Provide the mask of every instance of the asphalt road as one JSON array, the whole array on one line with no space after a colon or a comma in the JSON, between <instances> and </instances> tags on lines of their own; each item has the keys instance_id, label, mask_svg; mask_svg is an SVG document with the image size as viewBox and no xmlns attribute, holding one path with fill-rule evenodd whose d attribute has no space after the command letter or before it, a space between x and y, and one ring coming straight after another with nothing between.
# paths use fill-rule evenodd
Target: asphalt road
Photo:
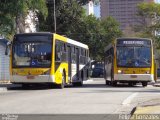
<instances>
[{"instance_id":1,"label":"asphalt road","mask_svg":"<svg viewBox=\"0 0 160 120\"><path fill-rule=\"evenodd\" d=\"M139 85L132 87L127 86L129 85L120 85L116 87L108 86L105 85L105 81L101 78L96 78L98 79L93 79L85 82L83 87L67 87L63 89L52 89L45 86L33 87L29 89L25 89L18 87L11 88L7 91L3 92L0 92L0 113L3 114L9 113L16 114L118 114L122 113L125 114L129 114L135 106L147 102L152 102L156 104L160 101L160 87L154 87L151 85L145 88ZM156 102L153 101L156 100Z\"/></svg>"}]
</instances>

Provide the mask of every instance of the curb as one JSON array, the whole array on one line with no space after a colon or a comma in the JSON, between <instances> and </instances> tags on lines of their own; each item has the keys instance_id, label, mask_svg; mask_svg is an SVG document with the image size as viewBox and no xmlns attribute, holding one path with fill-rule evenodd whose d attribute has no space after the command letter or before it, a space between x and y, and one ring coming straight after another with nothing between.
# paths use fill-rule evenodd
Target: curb
<instances>
[{"instance_id":1,"label":"curb","mask_svg":"<svg viewBox=\"0 0 160 120\"><path fill-rule=\"evenodd\" d=\"M138 120L137 116L138 118L138 116L145 117L145 115L151 115L149 116L153 115L157 115L160 114L160 105L157 105L153 106L140 106L133 108L133 111L132 109L130 120ZM155 120L159 120L160 119L155 119ZM160 118L160 116L158 117Z\"/></svg>"},{"instance_id":2,"label":"curb","mask_svg":"<svg viewBox=\"0 0 160 120\"><path fill-rule=\"evenodd\" d=\"M147 106L141 107L137 107L135 112L133 113L136 114L160 114L160 105L156 105L158 106Z\"/></svg>"}]
</instances>

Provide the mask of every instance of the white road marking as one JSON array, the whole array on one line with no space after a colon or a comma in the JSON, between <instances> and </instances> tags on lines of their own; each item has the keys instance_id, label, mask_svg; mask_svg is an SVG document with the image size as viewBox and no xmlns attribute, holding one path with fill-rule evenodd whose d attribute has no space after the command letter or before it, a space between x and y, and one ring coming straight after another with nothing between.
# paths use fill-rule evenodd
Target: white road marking
<instances>
[{"instance_id":1,"label":"white road marking","mask_svg":"<svg viewBox=\"0 0 160 120\"><path fill-rule=\"evenodd\" d=\"M122 105L129 105L131 103L132 99L138 95L138 92L131 94L130 96L125 99L122 103Z\"/></svg>"}]
</instances>

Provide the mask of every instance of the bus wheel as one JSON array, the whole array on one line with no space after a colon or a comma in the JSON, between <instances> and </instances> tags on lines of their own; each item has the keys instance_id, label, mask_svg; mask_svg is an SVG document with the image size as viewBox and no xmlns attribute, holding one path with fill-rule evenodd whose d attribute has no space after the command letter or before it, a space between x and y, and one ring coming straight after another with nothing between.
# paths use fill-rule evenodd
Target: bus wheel
<instances>
[{"instance_id":1,"label":"bus wheel","mask_svg":"<svg viewBox=\"0 0 160 120\"><path fill-rule=\"evenodd\" d=\"M145 87L147 87L148 83L146 82L142 82L142 86Z\"/></svg>"},{"instance_id":2,"label":"bus wheel","mask_svg":"<svg viewBox=\"0 0 160 120\"><path fill-rule=\"evenodd\" d=\"M65 85L66 77L64 72L63 71L62 78L62 83L57 85L57 86L59 89L63 89Z\"/></svg>"}]
</instances>

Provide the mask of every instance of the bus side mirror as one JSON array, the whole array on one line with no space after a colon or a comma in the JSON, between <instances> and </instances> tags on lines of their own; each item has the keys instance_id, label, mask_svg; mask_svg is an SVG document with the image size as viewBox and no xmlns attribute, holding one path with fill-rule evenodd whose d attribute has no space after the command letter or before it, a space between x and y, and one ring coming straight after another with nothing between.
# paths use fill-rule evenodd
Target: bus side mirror
<instances>
[{"instance_id":1,"label":"bus side mirror","mask_svg":"<svg viewBox=\"0 0 160 120\"><path fill-rule=\"evenodd\" d=\"M11 42L7 42L5 53L5 55L8 55L10 50L10 48L12 43Z\"/></svg>"}]
</instances>

